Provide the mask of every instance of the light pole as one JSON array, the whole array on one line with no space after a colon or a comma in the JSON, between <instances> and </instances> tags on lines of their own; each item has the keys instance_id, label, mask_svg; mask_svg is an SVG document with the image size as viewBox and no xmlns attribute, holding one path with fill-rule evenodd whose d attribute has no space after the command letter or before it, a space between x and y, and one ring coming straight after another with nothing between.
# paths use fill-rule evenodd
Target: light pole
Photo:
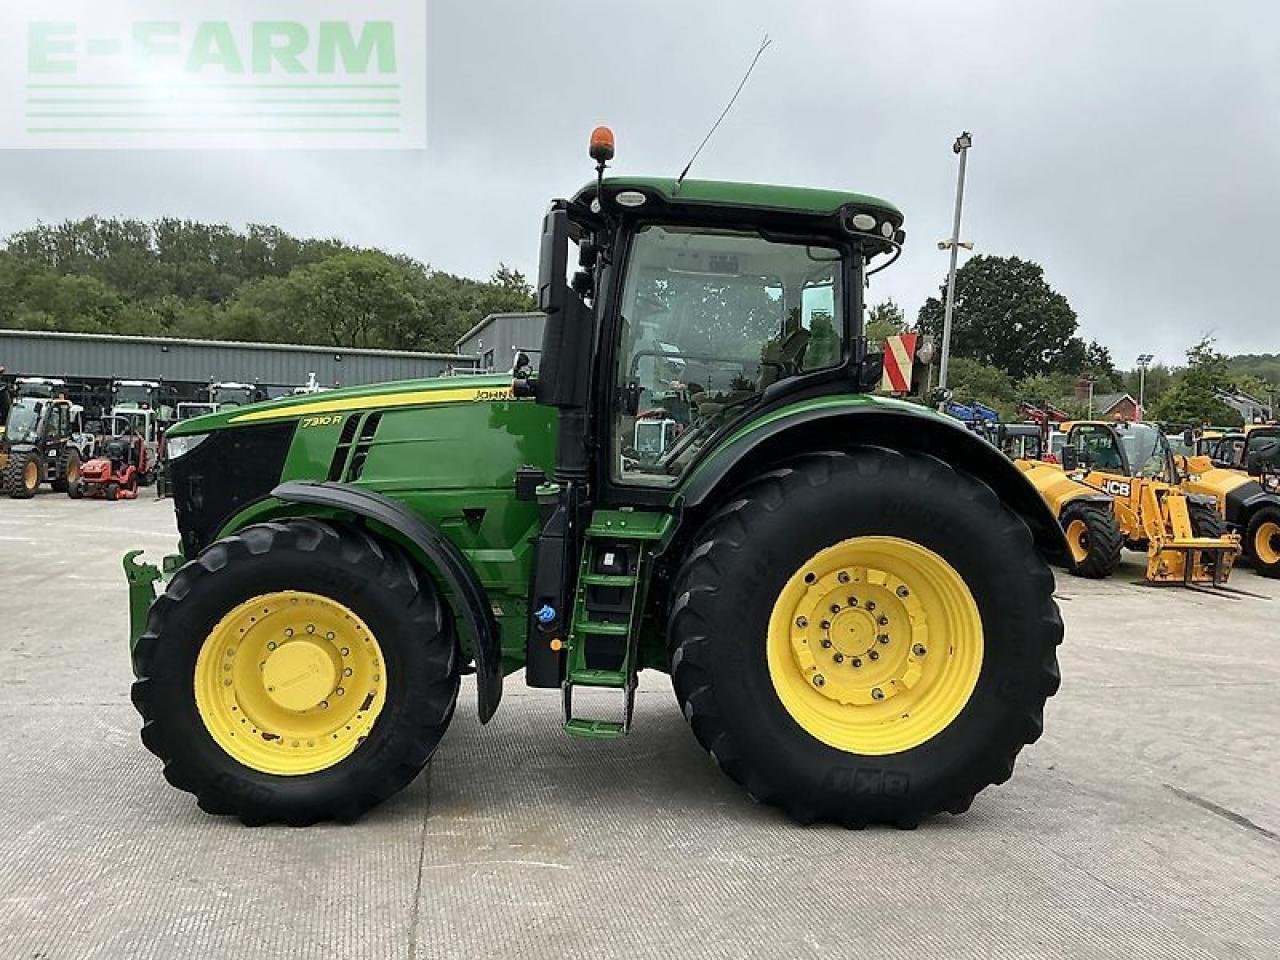
<instances>
[{"instance_id":1,"label":"light pole","mask_svg":"<svg viewBox=\"0 0 1280 960\"><path fill-rule=\"evenodd\" d=\"M1138 406L1139 412L1138 420L1145 420L1145 379L1148 367L1154 359L1154 356L1150 354L1140 354L1136 361L1140 371L1140 393Z\"/></svg>"},{"instance_id":2,"label":"light pole","mask_svg":"<svg viewBox=\"0 0 1280 960\"><path fill-rule=\"evenodd\" d=\"M949 240L939 242L939 250L950 250L950 261L945 305L939 379L939 392L945 391L947 387L951 344L958 251L961 246L972 251L972 243L963 243L959 240L967 158L967 153L973 143L969 131L965 131L954 141L953 150L959 157L958 177L952 234Z\"/></svg>"}]
</instances>

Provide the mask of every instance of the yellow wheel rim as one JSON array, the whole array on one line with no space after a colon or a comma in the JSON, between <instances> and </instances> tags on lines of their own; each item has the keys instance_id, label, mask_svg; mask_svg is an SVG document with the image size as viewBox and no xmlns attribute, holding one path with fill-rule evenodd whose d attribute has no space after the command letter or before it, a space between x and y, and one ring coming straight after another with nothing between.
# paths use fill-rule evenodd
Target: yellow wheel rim
<instances>
[{"instance_id":1,"label":"yellow wheel rim","mask_svg":"<svg viewBox=\"0 0 1280 960\"><path fill-rule=\"evenodd\" d=\"M1074 520L1067 526L1066 535L1073 560L1077 563L1081 563L1088 558L1089 550L1089 533L1087 524L1082 520Z\"/></svg>"},{"instance_id":2,"label":"yellow wheel rim","mask_svg":"<svg viewBox=\"0 0 1280 960\"><path fill-rule=\"evenodd\" d=\"M1271 565L1280 562L1280 523L1268 521L1261 524L1255 536L1254 549L1255 556L1264 564Z\"/></svg>"},{"instance_id":3,"label":"yellow wheel rim","mask_svg":"<svg viewBox=\"0 0 1280 960\"><path fill-rule=\"evenodd\" d=\"M843 541L816 554L789 579L775 602L769 624L767 659L773 686L784 708L805 731L828 745L854 754L885 755L912 749L943 731L966 706L983 666L984 633L978 608L962 577L942 557L917 544L897 538L863 537Z\"/></svg>"},{"instance_id":4,"label":"yellow wheel rim","mask_svg":"<svg viewBox=\"0 0 1280 960\"><path fill-rule=\"evenodd\" d=\"M194 684L197 709L209 733L222 749L241 764L261 772L290 776L310 774L333 766L351 754L368 735L385 704L385 665L377 640L364 622L347 607L329 598L311 593L287 591L258 596L235 607L214 627L201 648L195 668Z\"/></svg>"},{"instance_id":5,"label":"yellow wheel rim","mask_svg":"<svg viewBox=\"0 0 1280 960\"><path fill-rule=\"evenodd\" d=\"M24 488L31 491L39 486L39 472L37 464L33 461L28 461L24 467L23 478Z\"/></svg>"}]
</instances>

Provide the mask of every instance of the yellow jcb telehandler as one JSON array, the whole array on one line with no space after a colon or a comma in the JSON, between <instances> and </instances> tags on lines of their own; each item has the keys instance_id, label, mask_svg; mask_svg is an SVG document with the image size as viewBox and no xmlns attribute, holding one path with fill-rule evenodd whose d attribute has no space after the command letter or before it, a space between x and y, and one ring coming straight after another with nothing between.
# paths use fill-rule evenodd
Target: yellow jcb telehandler
<instances>
[{"instance_id":1,"label":"yellow jcb telehandler","mask_svg":"<svg viewBox=\"0 0 1280 960\"><path fill-rule=\"evenodd\" d=\"M1204 433L1194 445L1199 455L1177 458L1183 489L1191 493L1215 497L1221 514L1230 528L1243 536L1243 552L1258 574L1271 578L1280 578L1280 425L1252 425L1241 431L1224 432L1212 437Z\"/></svg>"},{"instance_id":2,"label":"yellow jcb telehandler","mask_svg":"<svg viewBox=\"0 0 1280 960\"><path fill-rule=\"evenodd\" d=\"M1215 497L1182 490L1179 469L1164 433L1148 423L1082 421L1061 424L1066 437L1061 466L1033 461L1017 462L1061 520L1071 548L1071 571L1083 576L1108 576L1118 564L1120 544L1148 552L1147 583L1224 585L1241 550L1239 537L1228 532Z\"/></svg>"}]
</instances>

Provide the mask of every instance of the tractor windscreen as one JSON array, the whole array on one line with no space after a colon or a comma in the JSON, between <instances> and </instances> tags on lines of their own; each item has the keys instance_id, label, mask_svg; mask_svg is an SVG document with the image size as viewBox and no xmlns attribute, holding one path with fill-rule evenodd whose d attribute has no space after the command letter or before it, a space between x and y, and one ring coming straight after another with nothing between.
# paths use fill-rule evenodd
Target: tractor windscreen
<instances>
[{"instance_id":1,"label":"tractor windscreen","mask_svg":"<svg viewBox=\"0 0 1280 960\"><path fill-rule=\"evenodd\" d=\"M634 239L623 298L618 380L623 387L615 434L615 477L625 482L665 485L675 484L695 453L727 418L754 401L773 383L841 363L844 351L841 252L831 247L771 241L755 233L652 225L640 228Z\"/></svg>"},{"instance_id":2,"label":"tractor windscreen","mask_svg":"<svg viewBox=\"0 0 1280 960\"><path fill-rule=\"evenodd\" d=\"M17 400L10 411L6 425L5 437L10 443L17 444L34 443L38 438L39 426L44 403L27 400Z\"/></svg>"},{"instance_id":3,"label":"tractor windscreen","mask_svg":"<svg viewBox=\"0 0 1280 960\"><path fill-rule=\"evenodd\" d=\"M1156 479L1167 479L1170 462L1170 450L1164 435L1160 430L1145 423L1131 423L1118 432L1132 476Z\"/></svg>"}]
</instances>

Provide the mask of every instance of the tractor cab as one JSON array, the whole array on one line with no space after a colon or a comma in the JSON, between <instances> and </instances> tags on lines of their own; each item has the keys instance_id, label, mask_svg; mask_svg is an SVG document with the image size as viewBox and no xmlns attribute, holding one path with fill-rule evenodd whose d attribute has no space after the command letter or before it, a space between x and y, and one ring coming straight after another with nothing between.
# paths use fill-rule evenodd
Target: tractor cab
<instances>
[{"instance_id":1,"label":"tractor cab","mask_svg":"<svg viewBox=\"0 0 1280 960\"><path fill-rule=\"evenodd\" d=\"M220 407L233 407L246 406L266 399L266 392L254 384L231 382L214 382L209 385L207 391L209 402Z\"/></svg>"},{"instance_id":2,"label":"tractor cab","mask_svg":"<svg viewBox=\"0 0 1280 960\"><path fill-rule=\"evenodd\" d=\"M1098 421L1063 424L1066 441L1062 450L1062 466L1068 471L1083 470L1134 478L1157 480L1172 484L1178 483L1178 474L1172 450L1164 433L1157 427L1145 422L1115 422Z\"/></svg>"},{"instance_id":3,"label":"tractor cab","mask_svg":"<svg viewBox=\"0 0 1280 960\"><path fill-rule=\"evenodd\" d=\"M20 377L15 380L16 393L19 398L30 398L53 399L66 394L67 385L63 379L36 377Z\"/></svg>"},{"instance_id":4,"label":"tractor cab","mask_svg":"<svg viewBox=\"0 0 1280 960\"><path fill-rule=\"evenodd\" d=\"M1280 426L1266 425L1251 428L1245 436L1240 455L1240 465L1252 476L1258 479L1269 493L1280 493Z\"/></svg>"},{"instance_id":5,"label":"tractor cab","mask_svg":"<svg viewBox=\"0 0 1280 960\"><path fill-rule=\"evenodd\" d=\"M1012 460L1025 460L1032 461L1045 459L1044 427L1036 423L1008 424L1001 423L995 428L994 437L1002 452Z\"/></svg>"}]
</instances>

